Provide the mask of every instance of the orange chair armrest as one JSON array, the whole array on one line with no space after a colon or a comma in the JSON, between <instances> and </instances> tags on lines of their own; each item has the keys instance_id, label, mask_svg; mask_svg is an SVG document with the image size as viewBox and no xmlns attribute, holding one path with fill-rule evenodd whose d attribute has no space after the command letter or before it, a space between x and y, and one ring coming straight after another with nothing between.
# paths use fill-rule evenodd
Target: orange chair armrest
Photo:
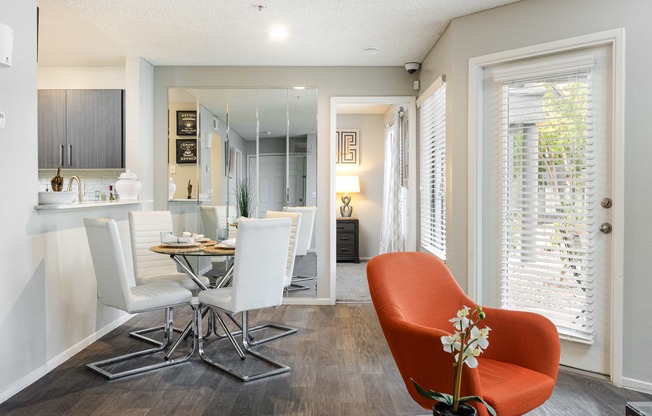
<instances>
[{"instance_id":1,"label":"orange chair armrest","mask_svg":"<svg viewBox=\"0 0 652 416\"><path fill-rule=\"evenodd\" d=\"M480 327L487 326L491 328L489 336L489 346L483 354L484 357L521 366L547 375L556 381L559 364L560 354L560 339L556 328L549 319L539 314L483 307L487 318L480 323Z\"/></svg>"}]
</instances>

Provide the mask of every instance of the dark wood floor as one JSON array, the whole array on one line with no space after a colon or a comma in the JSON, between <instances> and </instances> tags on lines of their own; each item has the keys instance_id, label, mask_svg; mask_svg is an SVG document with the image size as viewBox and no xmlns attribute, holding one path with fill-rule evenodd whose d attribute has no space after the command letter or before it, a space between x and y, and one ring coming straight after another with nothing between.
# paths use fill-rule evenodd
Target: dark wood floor
<instances>
[{"instance_id":1,"label":"dark wood floor","mask_svg":"<svg viewBox=\"0 0 652 416\"><path fill-rule=\"evenodd\" d=\"M430 413L415 404L407 394L386 344L371 304L339 304L335 306L289 306L261 311L253 321L272 320L300 328L300 333L260 347L261 351L291 366L293 371L284 375L243 384L207 365L196 356L186 363L147 374L109 382L86 369L83 364L147 345L125 336L130 329L146 327L159 322L163 312L142 314L98 341L30 386L0 405L0 415L113 415L425 415ZM626 401L650 401L652 397L628 390L618 389L603 381L562 371L553 397L530 415L623 415ZM189 311L176 311L176 322L181 323L189 319ZM209 351L216 345L215 341L206 347Z\"/></svg>"}]
</instances>

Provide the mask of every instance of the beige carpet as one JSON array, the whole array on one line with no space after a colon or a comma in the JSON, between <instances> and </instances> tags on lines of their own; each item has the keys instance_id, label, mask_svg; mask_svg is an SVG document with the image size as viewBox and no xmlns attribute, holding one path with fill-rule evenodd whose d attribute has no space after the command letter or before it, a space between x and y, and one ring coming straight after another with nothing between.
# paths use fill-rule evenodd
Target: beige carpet
<instances>
[{"instance_id":1,"label":"beige carpet","mask_svg":"<svg viewBox=\"0 0 652 416\"><path fill-rule=\"evenodd\" d=\"M336 272L336 302L341 303L371 303L367 281L366 272L367 261L362 261L358 264L354 263L337 263Z\"/></svg>"}]
</instances>

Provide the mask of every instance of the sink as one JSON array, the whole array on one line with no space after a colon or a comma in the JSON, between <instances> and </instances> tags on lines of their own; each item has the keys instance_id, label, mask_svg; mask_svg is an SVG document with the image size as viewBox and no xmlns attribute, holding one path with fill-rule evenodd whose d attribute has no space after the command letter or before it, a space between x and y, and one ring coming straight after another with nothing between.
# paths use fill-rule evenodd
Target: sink
<instances>
[{"instance_id":1,"label":"sink","mask_svg":"<svg viewBox=\"0 0 652 416\"><path fill-rule=\"evenodd\" d=\"M71 204L75 201L77 192L72 191L63 191L59 192L38 192L38 205L64 205Z\"/></svg>"}]
</instances>

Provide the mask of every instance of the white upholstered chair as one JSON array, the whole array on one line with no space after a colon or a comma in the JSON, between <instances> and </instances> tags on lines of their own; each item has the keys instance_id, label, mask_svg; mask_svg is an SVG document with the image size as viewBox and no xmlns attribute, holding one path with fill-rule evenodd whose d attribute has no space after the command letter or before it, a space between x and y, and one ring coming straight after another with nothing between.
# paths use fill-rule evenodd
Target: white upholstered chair
<instances>
[{"instance_id":1,"label":"white upholstered chair","mask_svg":"<svg viewBox=\"0 0 652 416\"><path fill-rule=\"evenodd\" d=\"M173 231L171 213L167 211L131 211L129 215L130 232L134 270L137 284L156 282L165 282L172 283L190 290L198 290L197 284L186 274L178 271L173 260L166 256L150 251L150 247L160 244L160 232L167 231ZM209 279L203 276L198 276L203 283L209 286Z\"/></svg>"},{"instance_id":2,"label":"white upholstered chair","mask_svg":"<svg viewBox=\"0 0 652 416\"><path fill-rule=\"evenodd\" d=\"M122 247L116 222L112 219L85 218L84 222L101 301L104 305L122 310L128 313L136 313L160 309L166 309L166 320L164 340L160 346L88 364L87 367L105 377L111 379L127 376L166 367L183 362L190 358L195 349L194 340L191 353L179 359L161 360L157 363L116 372L112 372L101 367L107 366L164 350L170 343L172 336L173 307L190 304L193 295L190 291L179 286L166 283L148 283L132 286L126 266Z\"/></svg>"},{"instance_id":3,"label":"white upholstered chair","mask_svg":"<svg viewBox=\"0 0 652 416\"><path fill-rule=\"evenodd\" d=\"M228 237L233 239L236 235L236 228L228 226L228 218L236 216L237 212L235 206L207 206L201 205L199 208L203 231L203 234L216 241L217 237L216 232L217 228L228 228Z\"/></svg>"},{"instance_id":4,"label":"white upholstered chair","mask_svg":"<svg viewBox=\"0 0 652 416\"><path fill-rule=\"evenodd\" d=\"M199 289L196 283L185 273L178 271L175 263L170 257L150 251L150 247L160 244L160 232L173 231L171 212L167 211L133 211L129 213L130 238L136 285L151 283L168 283L194 291ZM158 326L129 332L131 336L158 346L160 342L144 335L162 330L164 326ZM198 276L204 285L208 286L210 283L208 278L204 276Z\"/></svg>"},{"instance_id":5,"label":"white upholstered chair","mask_svg":"<svg viewBox=\"0 0 652 416\"><path fill-rule=\"evenodd\" d=\"M228 328L224 325L223 327L241 359L251 356L267 363L274 369L245 375L230 366L223 365L208 356L203 348L203 338L201 334L201 319L197 319L198 324L199 354L205 362L243 381L249 381L289 371L289 367L279 363L252 350L249 340L248 311L264 308L280 306L282 301L287 264L288 249L292 222L290 218L270 218L268 219L254 219L241 222L238 227L236 241L233 286L216 289L210 289L199 293L200 307L210 307L217 312L224 312L233 314L242 313L242 338L241 345L236 342ZM199 317L202 313L197 309L196 313Z\"/></svg>"},{"instance_id":6,"label":"white upholstered chair","mask_svg":"<svg viewBox=\"0 0 652 416\"><path fill-rule=\"evenodd\" d=\"M295 262L295 258L298 245L297 243L302 225L302 214L295 212L267 211L265 217L266 218L291 218L291 228L289 245L284 284L284 288L287 290L291 286Z\"/></svg>"},{"instance_id":7,"label":"white upholstered chair","mask_svg":"<svg viewBox=\"0 0 652 416\"><path fill-rule=\"evenodd\" d=\"M296 256L305 256L308 252L311 246L316 213L316 206L296 206L294 207L284 207L284 211L301 213L302 216L301 227L297 241L297 249ZM297 284L297 282L316 279L316 276L293 276L294 282L290 290L298 290L309 289L307 287Z\"/></svg>"}]
</instances>

